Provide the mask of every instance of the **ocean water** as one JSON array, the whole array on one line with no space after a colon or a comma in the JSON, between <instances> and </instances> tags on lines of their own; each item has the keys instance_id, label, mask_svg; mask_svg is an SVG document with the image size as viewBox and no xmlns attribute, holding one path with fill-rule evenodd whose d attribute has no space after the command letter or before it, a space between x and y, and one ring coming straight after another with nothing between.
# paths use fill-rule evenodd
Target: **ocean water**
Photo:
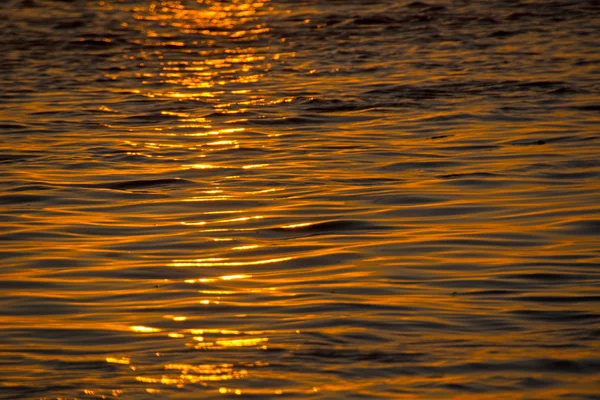
<instances>
[{"instance_id":1,"label":"ocean water","mask_svg":"<svg viewBox=\"0 0 600 400\"><path fill-rule=\"evenodd\" d=\"M384 399L600 399L600 50L600 4L593 0L414 1L220 0L2 0L0 8L0 399L207 399L245 398Z\"/></svg>"}]
</instances>

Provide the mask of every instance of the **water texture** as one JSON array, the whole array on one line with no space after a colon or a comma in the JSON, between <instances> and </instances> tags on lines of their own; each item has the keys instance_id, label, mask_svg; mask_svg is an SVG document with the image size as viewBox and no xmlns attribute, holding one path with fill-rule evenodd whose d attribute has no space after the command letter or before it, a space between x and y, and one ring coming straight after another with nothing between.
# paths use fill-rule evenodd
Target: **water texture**
<instances>
[{"instance_id":1,"label":"water texture","mask_svg":"<svg viewBox=\"0 0 600 400\"><path fill-rule=\"evenodd\" d=\"M4 0L0 10L0 399L219 399L224 398L417 399L600 399L600 53L598 49L600 6L595 0L412 1L220 0Z\"/></svg>"}]
</instances>

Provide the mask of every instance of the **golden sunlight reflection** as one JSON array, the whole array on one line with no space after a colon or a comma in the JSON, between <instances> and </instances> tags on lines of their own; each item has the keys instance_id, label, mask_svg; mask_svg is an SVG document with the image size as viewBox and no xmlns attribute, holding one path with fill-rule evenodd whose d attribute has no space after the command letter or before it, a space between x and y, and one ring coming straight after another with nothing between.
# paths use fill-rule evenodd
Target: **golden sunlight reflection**
<instances>
[{"instance_id":1,"label":"golden sunlight reflection","mask_svg":"<svg viewBox=\"0 0 600 400\"><path fill-rule=\"evenodd\" d=\"M230 214L241 213L245 211L243 210L221 210L217 211L211 211L203 212L203 214L209 215L226 214Z\"/></svg>"},{"instance_id":2,"label":"golden sunlight reflection","mask_svg":"<svg viewBox=\"0 0 600 400\"><path fill-rule=\"evenodd\" d=\"M477 1L419 1L167 0L3 0L0 12L3 29L0 102L2 188L0 192L2 343L0 398L207 398L243 396L266 400L278 395L294 398L395 397L463 398L526 396L551 398L556 387L586 397L585 385L597 384L598 357L591 346L598 340L598 267L600 140L596 127L600 85L591 82L598 69L590 46L592 26L581 27L594 1L581 2L503 1L488 9Z\"/></svg>"},{"instance_id":3,"label":"golden sunlight reflection","mask_svg":"<svg viewBox=\"0 0 600 400\"><path fill-rule=\"evenodd\" d=\"M183 316L165 315L164 314L163 318L168 319L170 319L174 321L179 322L186 321L187 319L187 317Z\"/></svg>"},{"instance_id":4,"label":"golden sunlight reflection","mask_svg":"<svg viewBox=\"0 0 600 400\"><path fill-rule=\"evenodd\" d=\"M305 227L313 225L315 223L300 223L298 224L293 224L282 226L283 229L292 229L301 227Z\"/></svg>"},{"instance_id":5,"label":"golden sunlight reflection","mask_svg":"<svg viewBox=\"0 0 600 400\"><path fill-rule=\"evenodd\" d=\"M243 115L251 106L273 105L294 101L293 96L270 100L253 87L271 67L270 62L279 59L283 54L272 54L270 49L252 47L258 38L271 30L260 18L268 13L267 2L240 0L229 2L199 0L195 5L177 1L150 1L148 6L136 8L134 17L146 39L137 44L157 49L152 53L139 54L140 65L158 63L159 70L146 69L138 74L142 86L131 91L151 99L185 103L194 102L208 106L214 113L201 114L169 108L159 111L161 118L171 123L153 127L156 138L151 140L128 140L123 143L131 148L130 155L162 159L160 152L191 152L195 157L174 158L183 174L217 174L231 170L245 171L249 174L272 165L259 159L246 160L233 164L223 161L218 152L240 150L250 133L238 125L247 121ZM142 334L160 333L171 339L186 341L185 346L199 351L249 349L266 350L269 340L264 331L242 331L235 329L177 329L196 319L181 314L165 312L162 316L165 324L172 323L172 328L141 325L128 326L131 331ZM225 381L247 378L250 372L233 364L200 364L169 362L164 365L164 373L136 373L135 381L153 386L145 389L148 394L162 396L160 385L182 388L189 384L207 385L213 381ZM237 225L265 219L263 215L253 215L246 210L209 210L199 212L207 218L184 217L177 223L190 228L205 227L195 231L205 234L247 230ZM166 266L178 268L194 267L205 268L247 267L281 263L292 260L292 256L243 259L217 255L191 259L174 259ZM285 188L260 187L246 193L230 192L222 183L210 182L212 186L180 200L184 202L223 202L240 199L244 196L281 191ZM253 288L230 290L202 287L194 304L210 307L220 304L221 296L276 290ZM253 275L243 272L183 280L187 284L208 284L252 279ZM107 363L127 365L136 372L129 357L106 357ZM236 47L221 48L213 45L220 35L238 43ZM283 394L281 390L244 389L244 393L263 395ZM263 247L256 244L230 246L229 251L241 252ZM218 391L222 394L242 395L242 389L221 387ZM270 364L265 360L243 364L249 367L262 367ZM213 242L234 241L229 237L213 237ZM217 224L236 224L235 229L220 228ZM182 34L177 37L161 27L167 27ZM219 179L238 179L237 175L230 174ZM210 215L222 215L221 219L211 219ZM103 112L120 112L106 107ZM268 136L279 136L277 132L270 132ZM249 216L237 216L247 212Z\"/></svg>"},{"instance_id":6,"label":"golden sunlight reflection","mask_svg":"<svg viewBox=\"0 0 600 400\"><path fill-rule=\"evenodd\" d=\"M245 245L241 246L237 246L230 249L234 250L246 250L255 249L259 247L259 245Z\"/></svg>"},{"instance_id":7,"label":"golden sunlight reflection","mask_svg":"<svg viewBox=\"0 0 600 400\"><path fill-rule=\"evenodd\" d=\"M236 294L236 292L235 291L217 290L200 290L199 293L213 295L229 295Z\"/></svg>"},{"instance_id":8,"label":"golden sunlight reflection","mask_svg":"<svg viewBox=\"0 0 600 400\"><path fill-rule=\"evenodd\" d=\"M278 258L274 258L261 260L245 261L230 261L230 258L212 258L192 260L174 260L167 266L176 267L197 267L242 266L248 266L269 264L282 262L292 260L294 257L282 257Z\"/></svg>"},{"instance_id":9,"label":"golden sunlight reflection","mask_svg":"<svg viewBox=\"0 0 600 400\"><path fill-rule=\"evenodd\" d=\"M255 43L271 31L263 18L273 11L268 5L269 1L238 0L230 2L204 0L189 4L179 1L151 1L148 5L134 8L135 27L145 38L139 41L138 45L154 48L154 52L125 56L140 60L140 65L156 65L160 70L148 68L139 73L142 86L131 90L149 98L205 104L222 116L235 115L246 111L248 105L271 104L294 100L288 96L284 99L268 100L249 85L259 82L271 66L271 62L280 58L283 54L273 54L270 47L255 47ZM179 137L197 140L193 145L184 147L197 153L195 158L180 161L181 171L206 170L218 170L236 168L246 170L268 167L268 163L249 163L245 165L230 165L214 159L213 154L224 149L237 150L243 146L243 134L247 128L235 126L246 119L220 119L213 121L210 115L197 115L191 112L165 109L159 113L178 122L154 128L169 140ZM237 197L229 193L214 191L181 200L187 202L217 202L229 200ZM225 37L237 45L226 47L214 46L219 37ZM151 143L143 146L156 149L166 147L166 143ZM204 225L206 222L182 222L182 225ZM135 151L140 156L154 157L141 151ZM236 175L225 179L237 179Z\"/></svg>"},{"instance_id":10,"label":"golden sunlight reflection","mask_svg":"<svg viewBox=\"0 0 600 400\"><path fill-rule=\"evenodd\" d=\"M179 387L183 387L187 384L201 383L208 381L223 381L246 378L249 375L247 369L236 369L232 364L208 365L174 364L166 364L164 368L167 373L176 373L176 375L163 375L159 377L145 376L137 376L136 381L144 383L156 383L164 385L173 385Z\"/></svg>"},{"instance_id":11,"label":"golden sunlight reflection","mask_svg":"<svg viewBox=\"0 0 600 400\"><path fill-rule=\"evenodd\" d=\"M227 275L221 276L217 278L207 278L193 279L189 279L185 280L185 283L193 284L196 283L200 283L215 282L219 280L223 280L227 281L252 278L252 275L242 274L238 274L236 275Z\"/></svg>"},{"instance_id":12,"label":"golden sunlight reflection","mask_svg":"<svg viewBox=\"0 0 600 400\"><path fill-rule=\"evenodd\" d=\"M229 281L230 280L235 280L252 278L252 275L238 274L236 275L229 275L221 276L220 279L223 280Z\"/></svg>"},{"instance_id":13,"label":"golden sunlight reflection","mask_svg":"<svg viewBox=\"0 0 600 400\"><path fill-rule=\"evenodd\" d=\"M228 340L217 340L216 343L218 346L231 347L237 347L256 346L263 343L268 341L268 338L254 338L250 339L246 339Z\"/></svg>"},{"instance_id":14,"label":"golden sunlight reflection","mask_svg":"<svg viewBox=\"0 0 600 400\"><path fill-rule=\"evenodd\" d=\"M222 168L222 167L214 165L208 164L187 164L182 166L185 168L190 169L209 169Z\"/></svg>"},{"instance_id":15,"label":"golden sunlight reflection","mask_svg":"<svg viewBox=\"0 0 600 400\"><path fill-rule=\"evenodd\" d=\"M295 395L301 394L306 395L311 395L318 391L318 388L312 388L309 392L308 390L302 391L285 391L281 389L251 388L246 388L242 389L230 387L220 387L218 391L220 394L227 395L231 395L240 396L244 395L249 397L260 398L272 398L273 395L279 396L281 395L290 394L290 392L294 392Z\"/></svg>"},{"instance_id":16,"label":"golden sunlight reflection","mask_svg":"<svg viewBox=\"0 0 600 400\"><path fill-rule=\"evenodd\" d=\"M106 360L106 362L110 363L126 365L130 364L130 358L126 357L122 357L118 358L114 357L107 357Z\"/></svg>"},{"instance_id":17,"label":"golden sunlight reflection","mask_svg":"<svg viewBox=\"0 0 600 400\"><path fill-rule=\"evenodd\" d=\"M150 327L144 326L131 326L130 329L135 332L142 333L153 333L160 332L161 330L157 328Z\"/></svg>"},{"instance_id":18,"label":"golden sunlight reflection","mask_svg":"<svg viewBox=\"0 0 600 400\"><path fill-rule=\"evenodd\" d=\"M241 168L246 169L260 168L265 167L270 165L268 164L264 164L265 163L261 164L255 164L245 165Z\"/></svg>"},{"instance_id":19,"label":"golden sunlight reflection","mask_svg":"<svg viewBox=\"0 0 600 400\"><path fill-rule=\"evenodd\" d=\"M180 49L187 56L182 60L164 60L162 70L157 76L163 84L178 85L186 89L209 89L226 86L232 83L245 83L258 81L264 72L267 59L265 55L257 54L257 49L242 46L235 48L205 50L205 49L196 50L198 41L187 42L175 39L147 27L144 31L147 38L146 44L161 48ZM206 39L210 43L211 37L226 36L241 44L255 40L261 35L266 34L271 30L257 19L268 12L264 2L252 2L242 1L226 4L216 1L203 1L205 7L193 9L182 4L165 2L159 7L153 2L145 13L141 11L135 17L140 21L159 21L163 25L168 25L184 34ZM190 92L165 91L148 93L150 97L167 97L192 99L202 97L214 97L215 93L210 91ZM238 93L245 89L236 88L232 92ZM196 53L199 57L195 60L190 56ZM146 78L153 78L150 73Z\"/></svg>"},{"instance_id":20,"label":"golden sunlight reflection","mask_svg":"<svg viewBox=\"0 0 600 400\"><path fill-rule=\"evenodd\" d=\"M220 350L240 348L255 348L261 350L266 350L269 338L263 336L264 332L259 331L253 332L241 332L237 330L223 329L190 329L189 332L192 336L194 342L186 343L186 346L199 350ZM246 335L251 336L262 336L260 337L253 337L231 338L219 337L219 335L232 336ZM263 366L269 363L259 362L259 363ZM210 338L216 334L217 338Z\"/></svg>"},{"instance_id":21,"label":"golden sunlight reflection","mask_svg":"<svg viewBox=\"0 0 600 400\"><path fill-rule=\"evenodd\" d=\"M221 220L216 221L216 223L220 223L239 222L243 222L251 220L259 220L265 218L262 216L253 216L249 217L242 217L233 219L229 219Z\"/></svg>"},{"instance_id":22,"label":"golden sunlight reflection","mask_svg":"<svg viewBox=\"0 0 600 400\"><path fill-rule=\"evenodd\" d=\"M196 196L189 198L184 199L181 201L186 202L212 202L231 199L234 196L228 195L222 195L218 196Z\"/></svg>"}]
</instances>

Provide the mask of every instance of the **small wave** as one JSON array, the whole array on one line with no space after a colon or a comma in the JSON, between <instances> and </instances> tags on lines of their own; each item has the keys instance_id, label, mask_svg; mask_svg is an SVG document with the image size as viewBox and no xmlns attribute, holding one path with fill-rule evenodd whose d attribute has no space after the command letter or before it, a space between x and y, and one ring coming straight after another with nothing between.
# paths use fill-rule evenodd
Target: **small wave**
<instances>
[{"instance_id":1,"label":"small wave","mask_svg":"<svg viewBox=\"0 0 600 400\"><path fill-rule=\"evenodd\" d=\"M542 321L546 323L551 323L562 324L566 323L575 324L583 324L596 323L600 322L600 314L576 310L530 310L526 309L524 310L512 311L509 313L520 319L532 321Z\"/></svg>"},{"instance_id":2,"label":"small wave","mask_svg":"<svg viewBox=\"0 0 600 400\"><path fill-rule=\"evenodd\" d=\"M417 161L413 162L399 162L386 165L378 168L379 170L384 171L397 171L424 170L447 169L454 169L459 167L463 165L462 163L453 161Z\"/></svg>"},{"instance_id":3,"label":"small wave","mask_svg":"<svg viewBox=\"0 0 600 400\"><path fill-rule=\"evenodd\" d=\"M367 231L387 229L387 227L369 222L358 220L333 220L329 221L312 223L304 223L267 229L264 231L272 233L289 233L307 235L316 235L342 232Z\"/></svg>"},{"instance_id":4,"label":"small wave","mask_svg":"<svg viewBox=\"0 0 600 400\"><path fill-rule=\"evenodd\" d=\"M22 194L16 195L6 195L0 196L0 204L29 204L27 203L46 201L52 198L52 196L39 195L27 194Z\"/></svg>"},{"instance_id":5,"label":"small wave","mask_svg":"<svg viewBox=\"0 0 600 400\"><path fill-rule=\"evenodd\" d=\"M561 226L561 230L566 233L570 234L586 236L591 236L600 237L600 220L595 219L586 220L576 221L566 223Z\"/></svg>"},{"instance_id":6,"label":"small wave","mask_svg":"<svg viewBox=\"0 0 600 400\"><path fill-rule=\"evenodd\" d=\"M153 179L137 180L121 181L109 183L94 185L92 187L104 188L116 190L132 190L177 185L187 185L194 184L194 182L186 179L176 178L166 178L162 179Z\"/></svg>"},{"instance_id":7,"label":"small wave","mask_svg":"<svg viewBox=\"0 0 600 400\"><path fill-rule=\"evenodd\" d=\"M358 17L353 20L353 23L359 25L381 25L390 24L396 22L395 19L385 15L371 15L373 16Z\"/></svg>"}]
</instances>

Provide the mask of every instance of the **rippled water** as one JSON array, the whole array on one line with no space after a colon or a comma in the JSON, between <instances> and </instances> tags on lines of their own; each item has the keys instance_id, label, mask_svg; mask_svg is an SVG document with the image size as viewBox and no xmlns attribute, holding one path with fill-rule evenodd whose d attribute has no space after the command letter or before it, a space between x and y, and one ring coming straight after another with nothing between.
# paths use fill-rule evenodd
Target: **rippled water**
<instances>
[{"instance_id":1,"label":"rippled water","mask_svg":"<svg viewBox=\"0 0 600 400\"><path fill-rule=\"evenodd\" d=\"M454 398L597 399L600 392L600 181L600 53L597 49L600 8L598 1L429 1L154 0L4 0L0 6L0 263L0 399L298 398L343 399Z\"/></svg>"}]
</instances>

